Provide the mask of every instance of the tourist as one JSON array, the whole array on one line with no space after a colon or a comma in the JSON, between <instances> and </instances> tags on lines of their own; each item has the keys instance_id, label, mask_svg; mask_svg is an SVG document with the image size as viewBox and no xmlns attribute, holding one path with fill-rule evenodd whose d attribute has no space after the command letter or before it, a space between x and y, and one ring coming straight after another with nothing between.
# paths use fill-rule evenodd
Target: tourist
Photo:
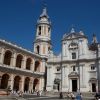
<instances>
[{"instance_id":1,"label":"tourist","mask_svg":"<svg viewBox=\"0 0 100 100\"><path fill-rule=\"evenodd\" d=\"M61 91L59 95L61 96L58 98L63 99L63 93Z\"/></svg>"},{"instance_id":2,"label":"tourist","mask_svg":"<svg viewBox=\"0 0 100 100\"><path fill-rule=\"evenodd\" d=\"M75 96L73 92L71 94L71 99L74 100L75 98Z\"/></svg>"},{"instance_id":3,"label":"tourist","mask_svg":"<svg viewBox=\"0 0 100 100\"><path fill-rule=\"evenodd\" d=\"M98 100L100 100L100 92L97 92L95 95L95 99Z\"/></svg>"},{"instance_id":4,"label":"tourist","mask_svg":"<svg viewBox=\"0 0 100 100\"><path fill-rule=\"evenodd\" d=\"M82 100L82 96L81 93L78 93L76 96L76 100Z\"/></svg>"},{"instance_id":5,"label":"tourist","mask_svg":"<svg viewBox=\"0 0 100 100\"><path fill-rule=\"evenodd\" d=\"M70 93L68 91L67 96L67 98L70 99L71 97Z\"/></svg>"}]
</instances>

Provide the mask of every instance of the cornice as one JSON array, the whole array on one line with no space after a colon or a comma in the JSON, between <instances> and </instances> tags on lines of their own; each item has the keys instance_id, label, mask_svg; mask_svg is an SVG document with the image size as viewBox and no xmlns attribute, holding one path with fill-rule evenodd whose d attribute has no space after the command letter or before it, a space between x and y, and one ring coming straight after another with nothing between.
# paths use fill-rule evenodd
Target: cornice
<instances>
[{"instance_id":1,"label":"cornice","mask_svg":"<svg viewBox=\"0 0 100 100\"><path fill-rule=\"evenodd\" d=\"M26 53L30 55L41 59L41 56L35 53L28 50L17 45L12 43L5 40L0 39L0 43L3 45L9 46L11 49L13 48L18 51L20 51Z\"/></svg>"},{"instance_id":2,"label":"cornice","mask_svg":"<svg viewBox=\"0 0 100 100\"><path fill-rule=\"evenodd\" d=\"M81 59L77 60L69 60L57 61L48 61L47 64L67 64L65 63L69 64L76 63L89 62L96 61L96 59ZM100 57L97 59L100 60Z\"/></svg>"}]
</instances>

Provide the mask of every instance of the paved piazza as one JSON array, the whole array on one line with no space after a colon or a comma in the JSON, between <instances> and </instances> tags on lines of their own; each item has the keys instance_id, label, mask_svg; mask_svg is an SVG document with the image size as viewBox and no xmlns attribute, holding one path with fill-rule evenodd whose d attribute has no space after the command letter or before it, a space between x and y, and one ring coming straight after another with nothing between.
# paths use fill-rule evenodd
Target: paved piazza
<instances>
[{"instance_id":1,"label":"paved piazza","mask_svg":"<svg viewBox=\"0 0 100 100\"><path fill-rule=\"evenodd\" d=\"M24 99L25 97L25 100L72 100L65 97L63 99L59 99L59 97L55 96L41 96L39 97L35 95L25 95ZM84 96L82 100L96 100L92 97L86 97Z\"/></svg>"},{"instance_id":2,"label":"paved piazza","mask_svg":"<svg viewBox=\"0 0 100 100\"><path fill-rule=\"evenodd\" d=\"M63 98L65 99L60 99L56 97L39 97L41 98L37 97L39 98L30 98L26 100L70 100L72 99ZM84 98L83 100L96 100L94 99Z\"/></svg>"},{"instance_id":3,"label":"paved piazza","mask_svg":"<svg viewBox=\"0 0 100 100\"><path fill-rule=\"evenodd\" d=\"M65 97L62 99L59 98L59 96L55 95L41 96L39 96L31 94L27 94L23 95L23 97L15 96L14 95L10 96L0 96L0 100L73 100L71 99L67 99L69 98ZM94 98L94 94L93 96L83 96L82 100L96 100Z\"/></svg>"}]
</instances>

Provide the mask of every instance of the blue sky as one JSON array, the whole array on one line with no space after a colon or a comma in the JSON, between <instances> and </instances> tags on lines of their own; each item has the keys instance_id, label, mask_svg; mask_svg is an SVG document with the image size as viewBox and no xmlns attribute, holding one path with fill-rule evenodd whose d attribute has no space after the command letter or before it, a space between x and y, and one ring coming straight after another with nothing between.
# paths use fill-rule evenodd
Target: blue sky
<instances>
[{"instance_id":1,"label":"blue sky","mask_svg":"<svg viewBox=\"0 0 100 100\"><path fill-rule=\"evenodd\" d=\"M46 0L44 1L48 4L47 5L48 14L52 23L52 40L54 52L58 54L60 52L61 48L61 41L62 37L65 33L69 32L73 24L74 28L75 26L75 31L78 31L83 30L86 35L88 36L90 42L92 38L92 34L95 33L97 36L99 43L100 41L100 0ZM43 6L42 3L43 0L0 0L0 38L9 41L25 48L32 51L33 49L33 42L35 38L36 24L40 14L41 14Z\"/></svg>"}]
</instances>

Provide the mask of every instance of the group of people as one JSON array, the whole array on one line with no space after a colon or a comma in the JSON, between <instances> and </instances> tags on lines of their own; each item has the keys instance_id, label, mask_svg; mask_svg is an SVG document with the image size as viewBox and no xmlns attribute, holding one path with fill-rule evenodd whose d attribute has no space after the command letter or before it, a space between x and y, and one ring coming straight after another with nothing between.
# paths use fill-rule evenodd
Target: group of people
<instances>
[{"instance_id":1,"label":"group of people","mask_svg":"<svg viewBox=\"0 0 100 100\"><path fill-rule=\"evenodd\" d=\"M68 92L67 97L73 99L71 100L76 100L74 99L78 100L82 100L82 94L81 93L77 93L75 97L75 95L72 91L71 93L69 93Z\"/></svg>"},{"instance_id":2,"label":"group of people","mask_svg":"<svg viewBox=\"0 0 100 100\"><path fill-rule=\"evenodd\" d=\"M82 95L79 91L76 95L72 92L70 94L68 91L67 95L67 99L76 100L82 100ZM100 100L100 92L97 92L94 97L95 99L96 100ZM60 93L60 99L64 98L63 97L63 93L61 91Z\"/></svg>"},{"instance_id":3,"label":"group of people","mask_svg":"<svg viewBox=\"0 0 100 100\"><path fill-rule=\"evenodd\" d=\"M95 94L95 98L96 100L100 100L100 91Z\"/></svg>"},{"instance_id":4,"label":"group of people","mask_svg":"<svg viewBox=\"0 0 100 100\"><path fill-rule=\"evenodd\" d=\"M37 96L41 96L42 95L42 91L37 91L36 90Z\"/></svg>"},{"instance_id":5,"label":"group of people","mask_svg":"<svg viewBox=\"0 0 100 100\"><path fill-rule=\"evenodd\" d=\"M81 93L77 93L76 97L73 92L69 93L68 91L67 95L67 99L76 100L82 100L82 94ZM60 99L64 98L63 97L63 93L61 91L60 93Z\"/></svg>"}]
</instances>

